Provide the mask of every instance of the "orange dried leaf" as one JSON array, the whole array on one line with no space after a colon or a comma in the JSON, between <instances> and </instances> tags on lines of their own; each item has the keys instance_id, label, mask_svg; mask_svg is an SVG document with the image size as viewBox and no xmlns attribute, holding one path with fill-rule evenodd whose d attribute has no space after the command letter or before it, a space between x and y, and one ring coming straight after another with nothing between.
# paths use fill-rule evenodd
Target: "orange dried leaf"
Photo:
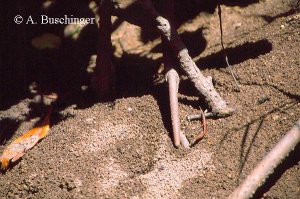
<instances>
[{"instance_id":1,"label":"orange dried leaf","mask_svg":"<svg viewBox=\"0 0 300 199\"><path fill-rule=\"evenodd\" d=\"M41 122L39 126L35 127L21 136L14 140L4 151L1 157L1 169L6 169L8 166L10 161L14 162L21 158L25 153L28 150L35 146L38 141L45 137L48 133L50 126L49 118L51 113L51 109L45 118L42 122Z\"/></svg>"}]
</instances>

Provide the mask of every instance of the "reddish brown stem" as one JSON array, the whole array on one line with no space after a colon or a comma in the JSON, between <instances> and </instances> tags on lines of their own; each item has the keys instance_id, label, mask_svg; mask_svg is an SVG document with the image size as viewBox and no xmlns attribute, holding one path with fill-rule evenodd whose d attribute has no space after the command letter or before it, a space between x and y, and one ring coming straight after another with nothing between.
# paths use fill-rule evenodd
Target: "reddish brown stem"
<instances>
[{"instance_id":1,"label":"reddish brown stem","mask_svg":"<svg viewBox=\"0 0 300 199\"><path fill-rule=\"evenodd\" d=\"M100 19L99 22L99 29L98 48L96 66L92 78L92 85L98 95L102 98L112 98L114 93L115 83L115 67L111 59L112 54L111 33L111 14L114 8L113 2L110 0L102 0L100 5L99 12Z\"/></svg>"},{"instance_id":2,"label":"reddish brown stem","mask_svg":"<svg viewBox=\"0 0 300 199\"><path fill-rule=\"evenodd\" d=\"M206 127L206 119L203 111L201 109L202 124L202 130L195 138L195 139L194 143L198 142L205 136L207 132Z\"/></svg>"}]
</instances>

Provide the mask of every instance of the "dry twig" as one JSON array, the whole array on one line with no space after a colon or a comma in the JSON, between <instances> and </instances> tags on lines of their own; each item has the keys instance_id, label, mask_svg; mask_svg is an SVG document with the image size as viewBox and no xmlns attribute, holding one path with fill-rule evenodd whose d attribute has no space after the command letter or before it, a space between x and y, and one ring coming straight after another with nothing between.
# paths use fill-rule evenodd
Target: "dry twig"
<instances>
[{"instance_id":1,"label":"dry twig","mask_svg":"<svg viewBox=\"0 0 300 199\"><path fill-rule=\"evenodd\" d=\"M262 160L252 171L246 178L239 187L235 189L233 193L229 197L229 199L242 199L251 198L255 192L260 186L264 184L269 175L273 173L275 168L284 160L300 141L300 118L295 124L291 130L286 133L286 134L275 146Z\"/></svg>"},{"instance_id":2,"label":"dry twig","mask_svg":"<svg viewBox=\"0 0 300 199\"><path fill-rule=\"evenodd\" d=\"M169 89L169 97L170 101L171 117L172 124L174 143L175 147L179 147L180 143L180 126L178 102L178 97L177 97L179 82L179 77L177 72L173 69L172 69L167 72L166 77L168 83Z\"/></svg>"},{"instance_id":3,"label":"dry twig","mask_svg":"<svg viewBox=\"0 0 300 199\"><path fill-rule=\"evenodd\" d=\"M198 95L203 95L211 107L215 115L223 117L231 115L235 110L229 107L228 107L226 103L215 89L212 83L212 77L206 77L203 75L190 56L187 49L182 41L179 36L172 21L170 21L159 14L154 7L151 0L139 0L140 4L142 5L143 9L148 15L151 21L156 22L158 31L162 38L162 39L166 40L168 45L172 51L172 52L178 59L180 63L182 70L186 73L188 77L192 82L198 91ZM173 4L173 0L164 1L164 6L169 6Z\"/></svg>"},{"instance_id":4,"label":"dry twig","mask_svg":"<svg viewBox=\"0 0 300 199\"><path fill-rule=\"evenodd\" d=\"M227 55L225 51L225 48L223 42L223 34L222 23L222 19L221 15L222 17L221 7L219 3L218 5L218 9L219 21L220 25L221 39L221 44L224 57L229 71L230 72L233 79L236 85L238 93L239 91L240 93L240 89L239 84L238 84L232 69L230 64L229 64Z\"/></svg>"}]
</instances>

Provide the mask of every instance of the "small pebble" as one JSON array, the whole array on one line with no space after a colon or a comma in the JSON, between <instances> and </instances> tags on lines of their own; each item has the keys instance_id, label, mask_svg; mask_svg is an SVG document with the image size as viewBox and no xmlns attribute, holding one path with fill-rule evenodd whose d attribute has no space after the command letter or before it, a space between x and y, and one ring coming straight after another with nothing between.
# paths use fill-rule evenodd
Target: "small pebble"
<instances>
[{"instance_id":1,"label":"small pebble","mask_svg":"<svg viewBox=\"0 0 300 199\"><path fill-rule=\"evenodd\" d=\"M236 24L235 27L236 29L240 27L241 27L242 23L241 24L240 22Z\"/></svg>"},{"instance_id":2,"label":"small pebble","mask_svg":"<svg viewBox=\"0 0 300 199\"><path fill-rule=\"evenodd\" d=\"M130 178L134 178L135 176L134 172L133 174L132 172L129 176Z\"/></svg>"}]
</instances>

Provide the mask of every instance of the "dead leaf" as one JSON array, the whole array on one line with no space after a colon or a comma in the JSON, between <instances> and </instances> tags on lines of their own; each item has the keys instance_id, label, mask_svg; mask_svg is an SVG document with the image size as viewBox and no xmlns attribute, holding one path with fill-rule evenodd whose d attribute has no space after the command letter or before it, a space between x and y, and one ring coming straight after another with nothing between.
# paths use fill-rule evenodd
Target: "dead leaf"
<instances>
[{"instance_id":1,"label":"dead leaf","mask_svg":"<svg viewBox=\"0 0 300 199\"><path fill-rule=\"evenodd\" d=\"M32 148L36 145L38 141L45 137L48 134L50 126L50 120L51 108L44 119L43 120L40 124L16 139L5 149L2 155L0 160L1 164L1 169L5 170L8 166L10 161L13 162L17 161L19 159L24 155L26 151Z\"/></svg>"},{"instance_id":2,"label":"dead leaf","mask_svg":"<svg viewBox=\"0 0 300 199\"><path fill-rule=\"evenodd\" d=\"M46 33L45 33L41 36L33 38L31 44L36 48L40 49L44 49L51 48L49 49L56 48L61 44L61 40L60 37L54 34Z\"/></svg>"}]
</instances>

